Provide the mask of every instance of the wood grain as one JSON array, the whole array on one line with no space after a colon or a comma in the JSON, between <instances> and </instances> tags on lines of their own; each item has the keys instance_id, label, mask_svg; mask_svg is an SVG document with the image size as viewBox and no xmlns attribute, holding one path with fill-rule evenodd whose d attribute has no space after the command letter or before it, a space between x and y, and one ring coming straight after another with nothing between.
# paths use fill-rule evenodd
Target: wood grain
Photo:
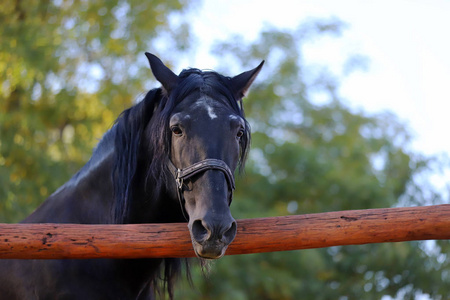
<instances>
[{"instance_id":1,"label":"wood grain","mask_svg":"<svg viewBox=\"0 0 450 300\"><path fill-rule=\"evenodd\" d=\"M450 205L438 205L419 207L374 209L332 212L279 217L237 220L238 230L236 238L227 251L227 255L319 248L332 246L419 240L450 239ZM104 258L144 258L167 257L195 257L186 223L171 224L96 225L68 224L0 224L0 258L17 259Z\"/></svg>"}]
</instances>

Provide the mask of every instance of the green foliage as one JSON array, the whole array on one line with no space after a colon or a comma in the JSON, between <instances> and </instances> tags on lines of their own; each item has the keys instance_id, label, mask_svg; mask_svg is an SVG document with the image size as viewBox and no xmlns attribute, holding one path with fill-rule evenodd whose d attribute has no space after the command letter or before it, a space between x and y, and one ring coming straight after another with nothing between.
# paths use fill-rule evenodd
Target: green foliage
<instances>
[{"instance_id":1,"label":"green foliage","mask_svg":"<svg viewBox=\"0 0 450 300\"><path fill-rule=\"evenodd\" d=\"M97 141L112 124L119 113L133 102L139 94L146 90L143 83L151 77L143 52L155 49L155 39L159 36L165 37L165 42L175 44L173 51L184 48L189 35L186 26L182 24L176 27L168 27L168 16L172 13L181 11L187 6L183 0L129 1L15 1L7 0L0 3L0 124L0 222L19 221L62 184L88 160Z\"/></svg>"}]
</instances>

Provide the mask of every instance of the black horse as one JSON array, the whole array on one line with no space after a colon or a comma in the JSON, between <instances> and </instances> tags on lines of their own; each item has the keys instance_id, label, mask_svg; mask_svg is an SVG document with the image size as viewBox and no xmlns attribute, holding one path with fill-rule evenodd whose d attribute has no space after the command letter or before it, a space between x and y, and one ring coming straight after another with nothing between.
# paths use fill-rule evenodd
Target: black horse
<instances>
[{"instance_id":1,"label":"black horse","mask_svg":"<svg viewBox=\"0 0 450 300\"><path fill-rule=\"evenodd\" d=\"M236 222L231 215L229 208L234 187L234 171L238 165L243 166L250 142L250 130L242 109L242 99L262 67L263 62L256 68L233 77L225 77L215 72L192 69L183 70L178 77L154 55L146 53L152 72L163 87L150 90L142 101L122 113L113 126L104 136L85 166L46 200L24 223L65 223L104 224L188 222L194 250L199 258L213 259L220 258L236 235ZM107 259L71 260L0 260L0 299L153 299L157 290L164 287L173 298L173 282L180 269L181 259L162 259L117 260Z\"/></svg>"}]
</instances>

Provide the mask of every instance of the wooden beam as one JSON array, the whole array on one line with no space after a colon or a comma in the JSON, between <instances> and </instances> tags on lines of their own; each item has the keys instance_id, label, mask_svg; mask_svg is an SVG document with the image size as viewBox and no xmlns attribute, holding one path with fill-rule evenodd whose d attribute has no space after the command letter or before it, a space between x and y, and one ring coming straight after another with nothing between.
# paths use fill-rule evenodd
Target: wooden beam
<instances>
[{"instance_id":1,"label":"wooden beam","mask_svg":"<svg viewBox=\"0 0 450 300\"><path fill-rule=\"evenodd\" d=\"M419 240L450 239L450 204L420 207L375 209L331 212L280 217L238 220L238 230L236 238L227 251L228 255L318 248L342 245L355 245L372 243L395 242ZM0 224L0 258L36 259L87 258L144 258L167 257L194 257L187 225L183 223L172 224L95 225L71 224Z\"/></svg>"}]
</instances>

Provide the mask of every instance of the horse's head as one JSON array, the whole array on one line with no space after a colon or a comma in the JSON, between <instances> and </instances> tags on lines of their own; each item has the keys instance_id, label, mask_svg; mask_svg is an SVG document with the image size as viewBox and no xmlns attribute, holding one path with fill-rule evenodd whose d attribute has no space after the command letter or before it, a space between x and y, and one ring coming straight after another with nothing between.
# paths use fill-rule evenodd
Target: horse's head
<instances>
[{"instance_id":1,"label":"horse's head","mask_svg":"<svg viewBox=\"0 0 450 300\"><path fill-rule=\"evenodd\" d=\"M239 103L262 67L263 62L256 68L231 78L222 76L214 72L204 72L195 69L185 70L179 75L175 74L154 55L146 53L154 76L161 83L168 102L172 103L170 111L166 111L166 136L171 145L168 149L167 167L173 175L173 186L183 209L187 212L188 224L195 252L199 257L213 259L223 256L227 247L234 239L237 227L229 209L234 188L234 171L238 165L243 163L249 145L250 131Z\"/></svg>"}]
</instances>

